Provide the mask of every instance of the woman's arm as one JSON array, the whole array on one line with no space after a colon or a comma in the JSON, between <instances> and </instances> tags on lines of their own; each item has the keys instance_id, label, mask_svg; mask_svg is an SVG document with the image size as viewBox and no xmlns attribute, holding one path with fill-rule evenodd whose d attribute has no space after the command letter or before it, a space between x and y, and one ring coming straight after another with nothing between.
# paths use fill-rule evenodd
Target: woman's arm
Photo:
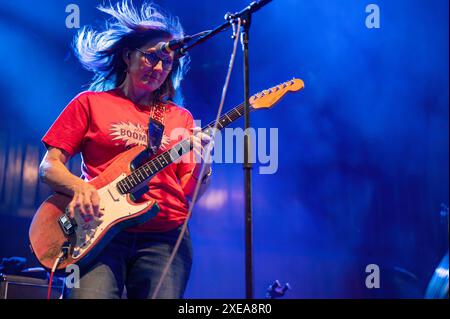
<instances>
[{"instance_id":1,"label":"woman's arm","mask_svg":"<svg viewBox=\"0 0 450 319\"><path fill-rule=\"evenodd\" d=\"M79 209L81 215L86 221L90 220L93 216L100 217L99 208L99 199L97 191L93 186L74 175L69 171L65 165L70 158L70 155L62 149L50 147L44 157L39 168L39 176L41 181L47 184L55 191L63 193L69 196L73 197L72 201L68 204L70 216L74 217L75 208Z\"/></svg>"},{"instance_id":2,"label":"woman's arm","mask_svg":"<svg viewBox=\"0 0 450 319\"><path fill-rule=\"evenodd\" d=\"M197 198L197 200L202 196L207 189L210 183L210 177L212 172L210 164L204 164L208 166L205 167L203 176L200 179L200 173L201 167L196 166L192 172L187 174L180 179L183 190L186 197L189 201L193 201L192 200L195 190L196 183L200 180L200 186Z\"/></svg>"},{"instance_id":3,"label":"woman's arm","mask_svg":"<svg viewBox=\"0 0 450 319\"><path fill-rule=\"evenodd\" d=\"M209 135L202 133L201 128L195 126L192 130L191 140L193 144L193 153L187 155L186 159L188 160L187 167L190 167L188 171L185 168L183 175L179 176L181 185L185 195L188 200L191 202L195 191L195 187L198 181L200 183L199 194L198 192L197 201L203 194L209 185L211 173L212 173L211 166L211 155L207 156L206 152L207 150L212 151L214 144L214 142ZM203 174L200 177L201 171L204 165ZM205 160L209 157L207 161Z\"/></svg>"}]
</instances>

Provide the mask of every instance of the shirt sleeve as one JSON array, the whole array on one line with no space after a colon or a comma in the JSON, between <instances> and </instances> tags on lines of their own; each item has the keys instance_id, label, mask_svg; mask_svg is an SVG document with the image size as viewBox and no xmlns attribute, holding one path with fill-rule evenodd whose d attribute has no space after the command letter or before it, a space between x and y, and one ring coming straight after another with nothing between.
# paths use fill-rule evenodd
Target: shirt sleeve
<instances>
[{"instance_id":1,"label":"shirt sleeve","mask_svg":"<svg viewBox=\"0 0 450 319\"><path fill-rule=\"evenodd\" d=\"M195 160L196 157L193 155L193 151L191 149L191 151L183 155L180 162L177 165L177 175L180 180L182 180L186 175L191 174L196 165ZM186 120L185 128L189 130L195 126L194 120L192 116L189 112L186 112L187 115Z\"/></svg>"},{"instance_id":2,"label":"shirt sleeve","mask_svg":"<svg viewBox=\"0 0 450 319\"><path fill-rule=\"evenodd\" d=\"M73 99L64 109L43 137L42 141L46 147L54 147L59 148L67 152L71 157L80 151L84 136L85 136L89 126L89 108L88 110L89 103L87 97L87 95L82 93Z\"/></svg>"}]
</instances>

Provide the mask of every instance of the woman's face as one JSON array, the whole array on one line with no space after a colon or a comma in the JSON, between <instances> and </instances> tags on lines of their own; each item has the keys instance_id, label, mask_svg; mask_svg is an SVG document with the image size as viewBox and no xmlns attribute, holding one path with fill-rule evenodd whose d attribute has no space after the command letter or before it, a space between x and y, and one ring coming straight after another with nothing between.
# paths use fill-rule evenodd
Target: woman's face
<instances>
[{"instance_id":1,"label":"woman's face","mask_svg":"<svg viewBox=\"0 0 450 319\"><path fill-rule=\"evenodd\" d=\"M128 66L128 78L135 89L148 91L152 92L158 89L166 79L172 68L173 62L173 51L170 55L158 53L156 48L160 43L164 43L171 40L170 38L166 38L159 38L149 41L146 45L136 49L130 50L125 58Z\"/></svg>"}]
</instances>

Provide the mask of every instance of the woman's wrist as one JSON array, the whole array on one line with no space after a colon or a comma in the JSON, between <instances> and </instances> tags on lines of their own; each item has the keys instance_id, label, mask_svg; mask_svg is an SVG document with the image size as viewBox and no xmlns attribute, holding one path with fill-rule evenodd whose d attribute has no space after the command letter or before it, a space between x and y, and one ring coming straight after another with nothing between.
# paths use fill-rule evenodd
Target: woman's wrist
<instances>
[{"instance_id":1,"label":"woman's wrist","mask_svg":"<svg viewBox=\"0 0 450 319\"><path fill-rule=\"evenodd\" d=\"M206 170L205 168L206 174L205 172L201 178L202 183L205 183L208 178L212 175L212 169L210 165ZM200 180L200 176L197 175L194 170L191 176L196 181Z\"/></svg>"}]
</instances>

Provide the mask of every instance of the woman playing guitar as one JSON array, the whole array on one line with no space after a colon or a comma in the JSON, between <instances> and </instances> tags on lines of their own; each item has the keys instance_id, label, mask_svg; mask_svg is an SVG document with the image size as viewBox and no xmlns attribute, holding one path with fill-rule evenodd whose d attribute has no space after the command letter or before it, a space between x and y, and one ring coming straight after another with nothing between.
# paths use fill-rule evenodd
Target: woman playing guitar
<instances>
[{"instance_id":1,"label":"woman playing guitar","mask_svg":"<svg viewBox=\"0 0 450 319\"><path fill-rule=\"evenodd\" d=\"M211 173L210 164L205 164L203 158L204 147L211 141L209 136L194 126L193 118L190 112L174 103L174 98L186 69L187 57L178 59L171 53L165 53L159 50L162 43L183 37L183 30L178 20L163 14L159 8L145 3L139 11L125 1L114 6L98 8L113 18L101 33L85 27L77 35L74 42L74 51L83 66L95 74L89 90L78 95L69 103L42 139L48 150L40 166L41 180L50 185L53 190L72 197L67 209L71 218L78 213L86 223L102 217L101 204L96 188L88 182L104 171L118 155L137 145L150 146L152 126L163 133L154 150L158 154L168 149L185 137L173 133L182 130L190 132L194 151L185 155L184 160L174 163L153 177L149 184L149 190L141 194L143 200L154 199L160 208L159 213L147 222L121 231L88 266L81 269L79 288L73 288L67 296L71 298L121 298L125 286L128 298L150 298L160 277L187 214L189 201L193 194L196 182L201 179L200 195L206 190ZM192 251L189 232L186 232L182 243L158 294L158 298L182 298L189 277L192 259ZM65 165L69 159L77 153L82 155L82 178L78 177L69 172ZM204 175L199 177L203 165Z\"/></svg>"}]
</instances>

